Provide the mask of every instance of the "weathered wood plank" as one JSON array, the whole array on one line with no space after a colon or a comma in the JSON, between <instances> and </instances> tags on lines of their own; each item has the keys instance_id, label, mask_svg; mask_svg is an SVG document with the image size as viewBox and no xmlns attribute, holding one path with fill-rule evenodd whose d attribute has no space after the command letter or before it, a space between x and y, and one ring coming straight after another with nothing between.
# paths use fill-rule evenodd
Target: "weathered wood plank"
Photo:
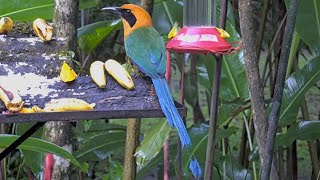
<instances>
[{"instance_id":1,"label":"weathered wood plank","mask_svg":"<svg viewBox=\"0 0 320 180\"><path fill-rule=\"evenodd\" d=\"M160 108L155 92L151 93L151 80L148 78L133 78L135 85L135 89L130 91L122 87L110 76L107 77L107 88L101 89L96 86L89 76L79 76L74 82L66 83L59 80L59 74L62 61L67 58L63 41L62 39L54 40L49 43L44 43L35 37L17 37L0 35L0 85L8 86L17 90L25 102L24 107L31 107L35 105L43 108L46 103L53 99L69 97L82 99L90 103L95 103L96 105L93 112L64 112L44 113L22 114L0 114L0 123L26 122L31 121L70 120L92 119L103 118L121 118L164 117ZM182 116L186 116L186 109L180 106L179 109ZM4 105L0 101L0 112L5 111Z\"/></svg>"}]
</instances>

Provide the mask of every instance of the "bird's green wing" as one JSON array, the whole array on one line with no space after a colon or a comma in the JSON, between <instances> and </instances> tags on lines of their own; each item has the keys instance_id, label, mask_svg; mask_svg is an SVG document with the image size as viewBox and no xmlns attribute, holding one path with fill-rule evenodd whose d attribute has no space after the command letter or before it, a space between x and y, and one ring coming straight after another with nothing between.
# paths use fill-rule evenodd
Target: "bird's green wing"
<instances>
[{"instance_id":1,"label":"bird's green wing","mask_svg":"<svg viewBox=\"0 0 320 180\"><path fill-rule=\"evenodd\" d=\"M166 67L166 52L164 43L161 37L157 31L153 28L139 28L134 31L126 38L125 43L125 49L128 56L132 59L133 63L137 65L141 71L145 73L152 78L156 78L163 77L165 73Z\"/></svg>"}]
</instances>

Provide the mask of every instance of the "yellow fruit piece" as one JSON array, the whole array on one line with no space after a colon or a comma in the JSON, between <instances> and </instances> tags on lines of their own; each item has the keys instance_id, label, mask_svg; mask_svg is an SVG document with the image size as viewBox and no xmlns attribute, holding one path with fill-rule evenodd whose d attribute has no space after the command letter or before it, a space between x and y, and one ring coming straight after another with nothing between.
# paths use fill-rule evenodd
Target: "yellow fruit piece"
<instances>
[{"instance_id":1,"label":"yellow fruit piece","mask_svg":"<svg viewBox=\"0 0 320 180\"><path fill-rule=\"evenodd\" d=\"M62 98L58 99L53 99L49 102L45 104L45 106L43 110L46 112L56 112L73 111L84 111L93 110L95 104L90 104L86 102L83 100L75 98Z\"/></svg>"},{"instance_id":2,"label":"yellow fruit piece","mask_svg":"<svg viewBox=\"0 0 320 180\"><path fill-rule=\"evenodd\" d=\"M27 108L23 107L19 112L20 113L34 113L35 111L31 108Z\"/></svg>"},{"instance_id":3,"label":"yellow fruit piece","mask_svg":"<svg viewBox=\"0 0 320 180\"><path fill-rule=\"evenodd\" d=\"M229 33L224 30L219 28L218 28L215 29L220 33L220 37L223 38L228 38L231 36L228 34Z\"/></svg>"},{"instance_id":4,"label":"yellow fruit piece","mask_svg":"<svg viewBox=\"0 0 320 180\"><path fill-rule=\"evenodd\" d=\"M134 88L134 83L130 75L121 64L114 60L110 59L105 62L105 67L108 73L123 87L130 90Z\"/></svg>"},{"instance_id":5,"label":"yellow fruit piece","mask_svg":"<svg viewBox=\"0 0 320 180\"><path fill-rule=\"evenodd\" d=\"M21 110L23 106L24 103L21 97L16 90L12 89L5 89L4 87L0 86L0 98L3 102L7 109L8 110L11 112L17 112Z\"/></svg>"},{"instance_id":6,"label":"yellow fruit piece","mask_svg":"<svg viewBox=\"0 0 320 180\"><path fill-rule=\"evenodd\" d=\"M179 27L177 22L175 22L173 26L168 35L169 40L170 39L175 37L178 33L180 29L180 27Z\"/></svg>"},{"instance_id":7,"label":"yellow fruit piece","mask_svg":"<svg viewBox=\"0 0 320 180\"><path fill-rule=\"evenodd\" d=\"M90 66L90 75L93 81L101 88L105 88L106 86L106 76L105 72L104 63L101 61L97 61L93 62Z\"/></svg>"},{"instance_id":8,"label":"yellow fruit piece","mask_svg":"<svg viewBox=\"0 0 320 180\"><path fill-rule=\"evenodd\" d=\"M53 28L46 20L39 18L37 18L33 23L33 28L35 33L39 38L45 42L51 41L52 39L53 32Z\"/></svg>"},{"instance_id":9,"label":"yellow fruit piece","mask_svg":"<svg viewBox=\"0 0 320 180\"><path fill-rule=\"evenodd\" d=\"M34 106L31 108L27 108L23 107L19 112L20 113L33 113L40 112L44 112L44 110L39 107L35 105L36 106Z\"/></svg>"},{"instance_id":10,"label":"yellow fruit piece","mask_svg":"<svg viewBox=\"0 0 320 180\"><path fill-rule=\"evenodd\" d=\"M2 17L0 20L0 34L9 34L13 27L13 23L14 24L12 20L10 19L12 18L6 17Z\"/></svg>"},{"instance_id":11,"label":"yellow fruit piece","mask_svg":"<svg viewBox=\"0 0 320 180\"><path fill-rule=\"evenodd\" d=\"M64 82L69 82L74 81L77 77L77 75L73 69L64 61L60 72L60 79Z\"/></svg>"}]
</instances>

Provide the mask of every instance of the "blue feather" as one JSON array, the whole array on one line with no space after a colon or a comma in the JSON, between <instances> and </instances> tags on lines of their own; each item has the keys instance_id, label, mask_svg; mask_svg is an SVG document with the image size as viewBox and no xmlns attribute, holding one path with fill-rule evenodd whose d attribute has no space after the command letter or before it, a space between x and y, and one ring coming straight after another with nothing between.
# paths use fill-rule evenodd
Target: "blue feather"
<instances>
[{"instance_id":1,"label":"blue feather","mask_svg":"<svg viewBox=\"0 0 320 180\"><path fill-rule=\"evenodd\" d=\"M202 171L200 166L197 160L198 159L194 159L190 161L189 167L194 177L197 179L201 178L202 174Z\"/></svg>"},{"instance_id":2,"label":"blue feather","mask_svg":"<svg viewBox=\"0 0 320 180\"><path fill-rule=\"evenodd\" d=\"M172 98L170 90L166 80L163 78L159 78L157 79L152 79L159 101L161 108L163 112L167 118L168 122L171 127L176 127L177 130L179 135L182 146L191 146L191 141L184 124L182 119L177 110L174 104L173 98Z\"/></svg>"}]
</instances>

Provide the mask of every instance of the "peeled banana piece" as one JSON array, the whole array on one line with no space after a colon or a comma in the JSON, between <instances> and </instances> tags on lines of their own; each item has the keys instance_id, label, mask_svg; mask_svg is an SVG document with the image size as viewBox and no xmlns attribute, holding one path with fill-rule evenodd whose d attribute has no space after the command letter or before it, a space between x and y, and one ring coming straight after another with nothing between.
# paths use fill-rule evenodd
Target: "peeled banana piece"
<instances>
[{"instance_id":1,"label":"peeled banana piece","mask_svg":"<svg viewBox=\"0 0 320 180\"><path fill-rule=\"evenodd\" d=\"M46 20L39 18L37 18L33 23L33 28L35 32L35 33L39 38L45 42L51 41L52 39L53 32L53 28Z\"/></svg>"},{"instance_id":2,"label":"peeled banana piece","mask_svg":"<svg viewBox=\"0 0 320 180\"><path fill-rule=\"evenodd\" d=\"M99 87L100 88L106 88L106 76L105 72L104 63L101 61L97 61L93 62L90 66L90 75L92 79Z\"/></svg>"},{"instance_id":3,"label":"peeled banana piece","mask_svg":"<svg viewBox=\"0 0 320 180\"><path fill-rule=\"evenodd\" d=\"M6 89L1 86L0 87L0 98L3 102L7 109L8 110L11 112L19 112L22 108L24 103L21 97L16 90L8 89Z\"/></svg>"},{"instance_id":4,"label":"peeled banana piece","mask_svg":"<svg viewBox=\"0 0 320 180\"><path fill-rule=\"evenodd\" d=\"M114 60L110 59L106 61L105 64L104 64L107 71L121 86L127 89L132 90L134 87L134 83L130 75L121 64Z\"/></svg>"},{"instance_id":5,"label":"peeled banana piece","mask_svg":"<svg viewBox=\"0 0 320 180\"><path fill-rule=\"evenodd\" d=\"M44 111L45 112L56 112L73 111L84 111L93 110L95 104L90 104L86 102L83 100L75 98L61 98L59 99L53 99L49 102L45 104Z\"/></svg>"},{"instance_id":6,"label":"peeled banana piece","mask_svg":"<svg viewBox=\"0 0 320 180\"><path fill-rule=\"evenodd\" d=\"M39 107L35 105L36 106L34 106L30 108L23 107L19 112L20 113L31 113L44 112L44 110Z\"/></svg>"},{"instance_id":7,"label":"peeled banana piece","mask_svg":"<svg viewBox=\"0 0 320 180\"><path fill-rule=\"evenodd\" d=\"M0 20L0 34L9 34L13 27L13 23L14 24L11 18L7 17L2 17Z\"/></svg>"}]
</instances>

